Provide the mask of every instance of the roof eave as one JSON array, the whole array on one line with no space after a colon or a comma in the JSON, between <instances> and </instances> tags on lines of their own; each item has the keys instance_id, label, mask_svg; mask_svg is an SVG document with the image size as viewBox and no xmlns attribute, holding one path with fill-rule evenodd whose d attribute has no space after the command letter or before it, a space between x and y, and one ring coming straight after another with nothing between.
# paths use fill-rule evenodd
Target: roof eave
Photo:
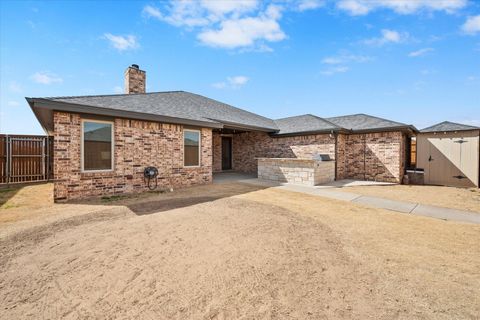
<instances>
[{"instance_id":1,"label":"roof eave","mask_svg":"<svg viewBox=\"0 0 480 320\"><path fill-rule=\"evenodd\" d=\"M262 127L249 125L226 121L213 119L211 120L217 121L222 124L224 128L233 129L243 130L248 131L257 131L271 133L278 132L279 130L275 128L266 127Z\"/></svg>"},{"instance_id":2,"label":"roof eave","mask_svg":"<svg viewBox=\"0 0 480 320\"><path fill-rule=\"evenodd\" d=\"M419 133L439 133L454 132L458 132L475 131L480 131L480 127L478 128L473 128L469 129L465 128L466 129L448 130L434 130L428 131L420 130Z\"/></svg>"},{"instance_id":3,"label":"roof eave","mask_svg":"<svg viewBox=\"0 0 480 320\"><path fill-rule=\"evenodd\" d=\"M213 122L196 120L174 117L157 115L153 114L130 111L120 110L86 105L63 102L64 101L54 101L43 98L26 98L35 114L37 109L63 111L67 112L89 114L108 116L123 118L134 119L167 123L195 126L209 128L223 128L223 124L218 122ZM40 118L37 118L43 126L45 125Z\"/></svg>"},{"instance_id":4,"label":"roof eave","mask_svg":"<svg viewBox=\"0 0 480 320\"><path fill-rule=\"evenodd\" d=\"M320 130L302 131L298 132L278 133L274 133L270 135L273 137L279 137L298 136L312 135L319 134L326 134L343 133L347 133L347 130L335 128L331 129Z\"/></svg>"},{"instance_id":5,"label":"roof eave","mask_svg":"<svg viewBox=\"0 0 480 320\"><path fill-rule=\"evenodd\" d=\"M48 120L50 118L51 118L50 112L40 110L34 106L34 98L25 97L25 98L29 105L37 120L46 134L49 135L53 134L53 119L51 119L50 124Z\"/></svg>"},{"instance_id":6,"label":"roof eave","mask_svg":"<svg viewBox=\"0 0 480 320\"><path fill-rule=\"evenodd\" d=\"M414 125L406 125L404 126L383 127L379 128L364 129L356 130L352 129L351 128L350 133L356 134L365 133L386 132L399 131L411 133L417 133L419 132Z\"/></svg>"}]
</instances>

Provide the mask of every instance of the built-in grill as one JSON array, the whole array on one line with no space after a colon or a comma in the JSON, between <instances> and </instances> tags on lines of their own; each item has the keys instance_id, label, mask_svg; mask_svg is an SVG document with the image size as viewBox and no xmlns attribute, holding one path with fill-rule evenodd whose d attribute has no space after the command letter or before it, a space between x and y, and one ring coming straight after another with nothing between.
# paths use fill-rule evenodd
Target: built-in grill
<instances>
[{"instance_id":1,"label":"built-in grill","mask_svg":"<svg viewBox=\"0 0 480 320\"><path fill-rule=\"evenodd\" d=\"M331 157L329 156L331 155L325 154L316 154L312 156L313 160L322 161L332 161Z\"/></svg>"}]
</instances>

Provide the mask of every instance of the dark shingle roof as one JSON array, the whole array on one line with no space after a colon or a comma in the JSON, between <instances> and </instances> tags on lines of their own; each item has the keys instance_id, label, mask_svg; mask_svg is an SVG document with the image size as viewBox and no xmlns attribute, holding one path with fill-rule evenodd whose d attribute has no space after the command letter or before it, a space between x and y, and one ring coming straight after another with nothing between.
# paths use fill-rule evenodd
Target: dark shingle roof
<instances>
[{"instance_id":1,"label":"dark shingle roof","mask_svg":"<svg viewBox=\"0 0 480 320\"><path fill-rule=\"evenodd\" d=\"M44 98L51 101L62 102L118 110L171 117L208 122L216 122L235 125L235 124L266 129L273 131L277 130L276 126L273 120L258 115L229 105L200 95L182 91L175 91L171 92L161 92L141 94L131 94L69 97L60 97Z\"/></svg>"},{"instance_id":2,"label":"dark shingle roof","mask_svg":"<svg viewBox=\"0 0 480 320\"><path fill-rule=\"evenodd\" d=\"M480 130L480 127L473 126L456 123L446 121L439 123L421 130L419 131L424 132L441 132L458 131L479 130Z\"/></svg>"},{"instance_id":3,"label":"dark shingle roof","mask_svg":"<svg viewBox=\"0 0 480 320\"><path fill-rule=\"evenodd\" d=\"M340 116L337 117L325 118L325 120L329 121L338 126L348 130L358 131L369 130L374 130L379 129L409 127L409 125L402 123L389 120L377 117L364 114L356 114L352 115Z\"/></svg>"},{"instance_id":4,"label":"dark shingle roof","mask_svg":"<svg viewBox=\"0 0 480 320\"><path fill-rule=\"evenodd\" d=\"M309 114L273 120L232 106L197 94L181 91L173 91L138 94L129 94L61 97L35 98L26 98L35 114L45 130L50 133L54 131L52 110L128 118L215 128L227 128L263 131L278 135L320 133L335 131L348 131L359 132L363 131L408 130L418 131L413 127L402 123L363 114L359 114L328 118L322 118Z\"/></svg>"},{"instance_id":5,"label":"dark shingle roof","mask_svg":"<svg viewBox=\"0 0 480 320\"><path fill-rule=\"evenodd\" d=\"M276 134L282 135L283 134L291 134L313 132L322 132L341 129L341 128L334 124L319 117L309 114L304 115L296 116L274 120L276 124L280 131Z\"/></svg>"}]
</instances>

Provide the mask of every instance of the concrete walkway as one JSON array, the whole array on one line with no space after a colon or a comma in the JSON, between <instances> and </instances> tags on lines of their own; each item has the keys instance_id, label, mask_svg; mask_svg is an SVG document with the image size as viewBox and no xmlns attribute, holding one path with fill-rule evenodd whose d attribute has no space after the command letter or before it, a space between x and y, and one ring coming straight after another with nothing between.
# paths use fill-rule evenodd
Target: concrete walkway
<instances>
[{"instance_id":1,"label":"concrete walkway","mask_svg":"<svg viewBox=\"0 0 480 320\"><path fill-rule=\"evenodd\" d=\"M282 184L253 178L251 179L238 180L238 182L246 183L281 189L296 192L319 196L328 198L356 203L372 207L381 208L393 211L445 220L457 221L480 224L480 213L476 213L472 212L441 207L401 201L391 200L378 197L366 196L354 193L340 191L334 186L327 187L323 186L314 187L289 184Z\"/></svg>"}]
</instances>

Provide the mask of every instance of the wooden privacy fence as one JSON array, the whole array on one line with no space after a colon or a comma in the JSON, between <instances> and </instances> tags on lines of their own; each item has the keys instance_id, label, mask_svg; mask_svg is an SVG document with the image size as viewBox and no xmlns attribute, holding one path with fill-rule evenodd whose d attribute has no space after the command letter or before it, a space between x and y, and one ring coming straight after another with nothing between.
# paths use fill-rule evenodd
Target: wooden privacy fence
<instances>
[{"instance_id":1,"label":"wooden privacy fence","mask_svg":"<svg viewBox=\"0 0 480 320\"><path fill-rule=\"evenodd\" d=\"M0 135L0 184L21 183L40 181L46 181L50 179L52 174L52 159L53 141L51 137L43 136L17 135Z\"/></svg>"}]
</instances>

